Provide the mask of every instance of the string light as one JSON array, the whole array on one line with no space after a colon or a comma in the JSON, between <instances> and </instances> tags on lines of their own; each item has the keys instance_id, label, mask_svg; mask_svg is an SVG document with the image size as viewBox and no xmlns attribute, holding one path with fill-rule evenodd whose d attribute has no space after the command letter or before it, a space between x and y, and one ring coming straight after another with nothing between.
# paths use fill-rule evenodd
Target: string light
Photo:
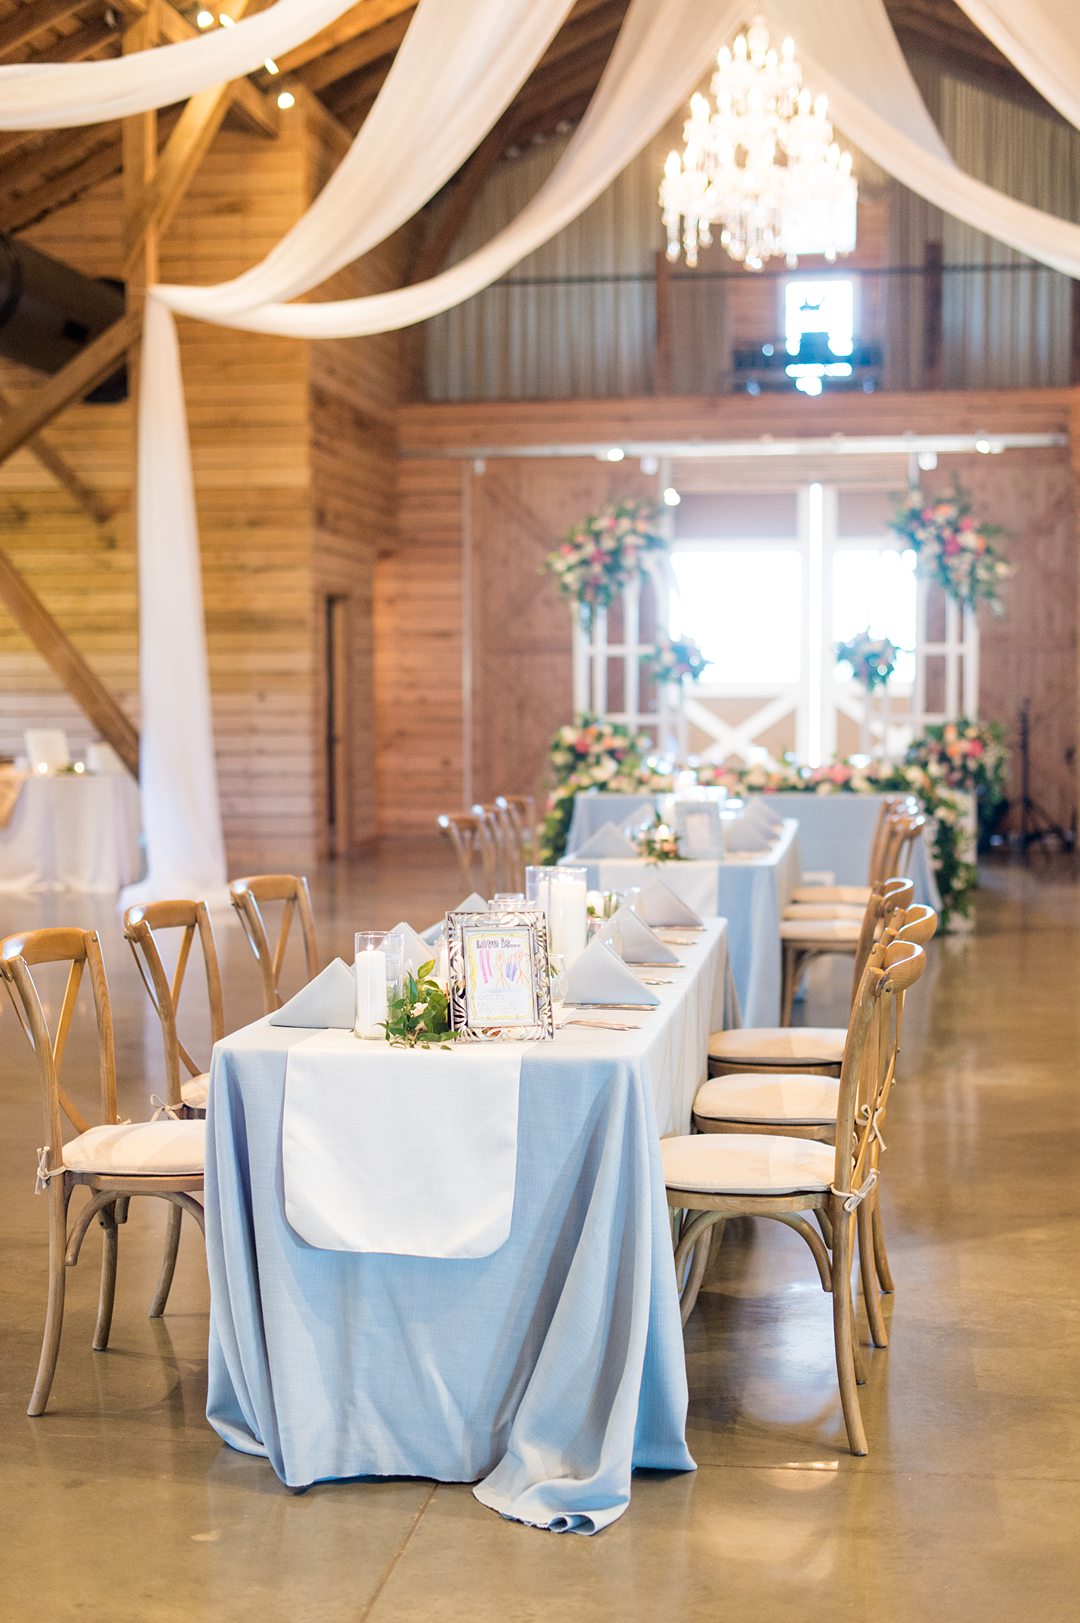
<instances>
[{"instance_id":1,"label":"string light","mask_svg":"<svg viewBox=\"0 0 1080 1623\"><path fill-rule=\"evenodd\" d=\"M663 491L663 500L665 504L670 507L674 507L679 505L681 501L681 496L676 488L669 486Z\"/></svg>"},{"instance_id":2,"label":"string light","mask_svg":"<svg viewBox=\"0 0 1080 1623\"><path fill-rule=\"evenodd\" d=\"M198 12L195 20L197 27L201 30L206 30L214 26L215 20L213 13L205 9Z\"/></svg>"},{"instance_id":3,"label":"string light","mask_svg":"<svg viewBox=\"0 0 1080 1623\"><path fill-rule=\"evenodd\" d=\"M280 71L278 65L274 59L270 58L265 60L264 65L265 70L272 76L276 76Z\"/></svg>"},{"instance_id":4,"label":"string light","mask_svg":"<svg viewBox=\"0 0 1080 1623\"><path fill-rule=\"evenodd\" d=\"M220 25L227 28L235 25L235 21L230 14L224 12L219 14L219 19Z\"/></svg>"},{"instance_id":5,"label":"string light","mask_svg":"<svg viewBox=\"0 0 1080 1623\"><path fill-rule=\"evenodd\" d=\"M277 107L282 110L287 110L291 108L295 105L295 96L291 91L283 90L277 95Z\"/></svg>"}]
</instances>

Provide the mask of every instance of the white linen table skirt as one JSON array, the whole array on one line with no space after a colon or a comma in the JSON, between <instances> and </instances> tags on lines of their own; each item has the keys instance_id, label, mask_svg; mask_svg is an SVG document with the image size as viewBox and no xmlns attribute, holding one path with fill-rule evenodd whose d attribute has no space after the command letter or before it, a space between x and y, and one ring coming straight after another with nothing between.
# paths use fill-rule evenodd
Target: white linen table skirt
<instances>
[{"instance_id":1,"label":"white linen table skirt","mask_svg":"<svg viewBox=\"0 0 1080 1623\"><path fill-rule=\"evenodd\" d=\"M128 774L87 774L32 775L24 784L8 827L0 830L0 891L100 893L114 894L141 876L139 787Z\"/></svg>"},{"instance_id":2,"label":"white linen table skirt","mask_svg":"<svg viewBox=\"0 0 1080 1623\"><path fill-rule=\"evenodd\" d=\"M656 873L672 891L704 918L724 917L728 922L730 965L742 1021L749 1026L773 1026L779 1023L781 988L780 921L801 877L798 824L787 818L782 834L762 853L731 853L722 860L690 860L650 864L639 858L614 858L580 862L567 856L563 862L587 867L590 888L623 891L643 884Z\"/></svg>"},{"instance_id":3,"label":"white linen table skirt","mask_svg":"<svg viewBox=\"0 0 1080 1623\"><path fill-rule=\"evenodd\" d=\"M222 1438L237 1449L268 1458L282 1481L297 1487L325 1479L394 1475L477 1482L476 1497L506 1516L554 1530L594 1531L620 1516L629 1501L631 1468L694 1469L685 1445L686 1377L658 1134L687 1132L694 1093L706 1074L708 1033L721 1024L727 977L727 930L716 920L682 955L656 1010L594 1016L640 1026L624 1033L568 1026L550 1042L522 1046L514 1207L508 1240L490 1256L466 1260L320 1250L299 1239L285 1217L281 1137L289 1049L311 1034L258 1021L215 1047L207 1124L206 1235L211 1291L208 1418Z\"/></svg>"}]
</instances>

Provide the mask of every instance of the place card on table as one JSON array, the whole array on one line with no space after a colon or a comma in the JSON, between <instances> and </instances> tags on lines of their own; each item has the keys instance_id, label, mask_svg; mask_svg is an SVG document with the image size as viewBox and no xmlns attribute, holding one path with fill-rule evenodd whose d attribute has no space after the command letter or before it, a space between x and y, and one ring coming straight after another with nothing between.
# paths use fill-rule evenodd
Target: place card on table
<instances>
[{"instance_id":1,"label":"place card on table","mask_svg":"<svg viewBox=\"0 0 1080 1623\"><path fill-rule=\"evenodd\" d=\"M699 915L672 890L659 876L654 876L642 886L635 910L640 918L652 927L673 926L698 929L703 928L703 922Z\"/></svg>"},{"instance_id":2,"label":"place card on table","mask_svg":"<svg viewBox=\"0 0 1080 1623\"><path fill-rule=\"evenodd\" d=\"M678 964L680 960L675 952L655 934L653 930L627 906L623 904L599 932L600 939L612 947L615 934L621 945L620 955L625 963L658 966L662 964Z\"/></svg>"},{"instance_id":3,"label":"place card on table","mask_svg":"<svg viewBox=\"0 0 1080 1623\"><path fill-rule=\"evenodd\" d=\"M653 1007L659 1004L659 998L648 990L605 941L597 936L567 971L566 1004L578 1006L630 1006Z\"/></svg>"},{"instance_id":4,"label":"place card on table","mask_svg":"<svg viewBox=\"0 0 1080 1623\"><path fill-rule=\"evenodd\" d=\"M352 1030L355 1018L356 986L355 971L340 958L336 958L309 983L269 1016L269 1023L278 1026L303 1028Z\"/></svg>"},{"instance_id":5,"label":"place card on table","mask_svg":"<svg viewBox=\"0 0 1080 1623\"><path fill-rule=\"evenodd\" d=\"M301 1239L319 1249L454 1259L487 1257L502 1246L510 1232L515 1189L521 1052L502 1047L423 1051L394 1048L382 1041L366 1042L328 1031L296 1043L288 1052L282 1131L282 1154L286 1218Z\"/></svg>"},{"instance_id":6,"label":"place card on table","mask_svg":"<svg viewBox=\"0 0 1080 1623\"><path fill-rule=\"evenodd\" d=\"M575 863L581 859L592 859L597 860L609 858L634 857L637 855L637 847L624 831L612 822L607 822L571 854Z\"/></svg>"}]
</instances>

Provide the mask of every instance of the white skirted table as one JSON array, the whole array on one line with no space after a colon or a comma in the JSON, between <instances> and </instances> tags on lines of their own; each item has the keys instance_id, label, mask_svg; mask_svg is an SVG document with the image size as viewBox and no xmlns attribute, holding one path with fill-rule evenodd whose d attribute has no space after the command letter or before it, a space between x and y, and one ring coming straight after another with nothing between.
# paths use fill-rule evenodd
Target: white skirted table
<instances>
[{"instance_id":1,"label":"white skirted table","mask_svg":"<svg viewBox=\"0 0 1080 1623\"><path fill-rule=\"evenodd\" d=\"M586 867L591 889L624 891L644 884L654 873L703 918L723 917L728 921L731 969L743 1023L749 1026L777 1025L780 1016L781 982L780 921L801 877L801 852L796 821L787 819L778 838L764 852L731 852L722 860L688 860L651 864L640 858L562 859L566 863Z\"/></svg>"},{"instance_id":2,"label":"white skirted table","mask_svg":"<svg viewBox=\"0 0 1080 1623\"><path fill-rule=\"evenodd\" d=\"M23 784L7 827L0 829L0 892L115 893L141 876L139 786L126 774L85 774L34 774Z\"/></svg>"},{"instance_id":3,"label":"white skirted table","mask_svg":"<svg viewBox=\"0 0 1080 1623\"><path fill-rule=\"evenodd\" d=\"M369 1249L328 1249L301 1238L289 1220L304 1204L295 1167L309 1164L313 1141L335 1132L317 1091L290 1098L290 1088L309 1088L311 1065L289 1066L298 1051L325 1066L335 1046L358 1089L364 1088L363 1044L346 1062L347 1040L259 1021L216 1045L210 1082L206 1177L206 1240L211 1289L208 1419L233 1448L267 1458L283 1481L297 1487L326 1479L392 1474L477 1483L476 1497L505 1516L555 1530L593 1532L619 1517L629 1502L632 1467L693 1470L685 1441L687 1381L658 1135L687 1132L694 1093L705 1075L707 1035L722 1022L727 980L727 931L717 920L680 954L652 1010L591 1015L635 1027L624 1032L567 1026L551 1041L521 1046L510 1233L489 1255L403 1255ZM430 1133L445 1133L447 1110L467 1113L455 1132L467 1131L471 1093L464 1053L400 1056L457 1085L432 1121L419 1106L385 1145L398 1158L412 1140L417 1168L430 1163ZM372 1135L387 1131L386 1111L367 1110L353 1098L349 1108ZM329 1212L321 1191L319 1227L355 1232L349 1211ZM383 1046L368 1071L382 1085L396 1055ZM424 1208L433 1196L418 1172L408 1199ZM340 1206L364 1198L355 1181L339 1180ZM343 1131L335 1154L347 1158L350 1134ZM289 1161L299 1134L305 1158Z\"/></svg>"}]
</instances>

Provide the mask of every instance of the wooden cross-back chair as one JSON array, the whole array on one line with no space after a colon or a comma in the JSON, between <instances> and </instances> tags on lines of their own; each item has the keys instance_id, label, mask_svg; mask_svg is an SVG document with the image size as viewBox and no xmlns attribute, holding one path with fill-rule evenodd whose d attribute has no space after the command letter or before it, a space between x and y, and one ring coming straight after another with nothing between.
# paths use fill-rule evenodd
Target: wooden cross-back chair
<instances>
[{"instance_id":1,"label":"wooden cross-back chair","mask_svg":"<svg viewBox=\"0 0 1080 1623\"><path fill-rule=\"evenodd\" d=\"M668 1206L681 1215L675 1262L685 1323L701 1289L714 1227L731 1216L766 1217L798 1232L813 1253L824 1291L832 1294L834 1346L843 1415L851 1453L863 1456L868 1450L856 1387L866 1376L856 1338L851 1284L857 1212L877 1187L876 1152L881 1120L893 1079L895 999L917 981L925 963L925 950L915 941L888 942L866 964L856 998L841 1068L834 1145L792 1135L694 1134L661 1140Z\"/></svg>"},{"instance_id":2,"label":"wooden cross-back chair","mask_svg":"<svg viewBox=\"0 0 1080 1623\"><path fill-rule=\"evenodd\" d=\"M536 814L535 801L532 796L497 796L495 802L506 825L508 841L513 852L515 862L523 886L525 866L534 863L536 847Z\"/></svg>"},{"instance_id":3,"label":"wooden cross-back chair","mask_svg":"<svg viewBox=\"0 0 1080 1623\"><path fill-rule=\"evenodd\" d=\"M439 829L450 841L466 891L478 890L489 899L495 888L496 853L492 836L485 817L474 812L453 814L441 814L437 820Z\"/></svg>"},{"instance_id":4,"label":"wooden cross-back chair","mask_svg":"<svg viewBox=\"0 0 1080 1623\"><path fill-rule=\"evenodd\" d=\"M211 1047L225 1035L221 974L209 909L203 901L169 900L129 908L124 914L124 931L143 982L162 1027L166 1076L165 1104L171 1112L205 1112L209 1086L208 1067L201 1066L181 1040L178 1029L180 1001L193 944L198 939L203 962L209 1017ZM171 982L164 965L158 944L160 934L174 929L182 932Z\"/></svg>"},{"instance_id":5,"label":"wooden cross-back chair","mask_svg":"<svg viewBox=\"0 0 1080 1623\"><path fill-rule=\"evenodd\" d=\"M77 1264L85 1233L96 1216L103 1230L101 1284L92 1348L99 1351L108 1346L114 1304L119 1225L126 1221L129 1202L134 1196L154 1196L191 1215L202 1229L204 1212L196 1197L203 1189L204 1123L196 1120L125 1123L118 1122L112 1010L98 933L74 928L48 928L9 937L0 943L0 972L36 1061L44 1110L44 1144L38 1151L38 1190L47 1194L49 1214L49 1291L44 1336L28 1414L35 1417L44 1411L53 1381L62 1331L67 1267ZM90 984L97 1038L98 1097L97 1122L90 1121L59 1079L84 975ZM52 1036L33 974L38 966L68 965L65 991ZM172 1228L150 1313L159 1317L166 1305L176 1260ZM77 1186L86 1186L89 1197L69 1223L69 1204ZM64 1141L64 1119L75 1129L75 1137Z\"/></svg>"},{"instance_id":6,"label":"wooden cross-back chair","mask_svg":"<svg viewBox=\"0 0 1080 1623\"><path fill-rule=\"evenodd\" d=\"M802 975L812 961L822 956L837 955L855 955L857 963L866 922L865 907L861 915L858 908L840 906L821 915L814 909L799 907L790 909L781 922L782 964L781 1025L791 1025L795 993ZM883 858L891 876L906 877L912 845L923 833L926 819L920 814L894 812L890 817ZM880 888L871 887L871 899Z\"/></svg>"},{"instance_id":7,"label":"wooden cross-back chair","mask_svg":"<svg viewBox=\"0 0 1080 1623\"><path fill-rule=\"evenodd\" d=\"M320 964L307 877L287 874L268 874L238 878L230 882L230 900L239 918L247 940L260 971L265 1013L269 1014L281 1007L284 1000L280 987L284 959L294 915L298 918L303 938L307 974L310 979L318 973ZM283 905L277 937L272 949L263 912L264 906L279 902Z\"/></svg>"},{"instance_id":8,"label":"wooden cross-back chair","mask_svg":"<svg viewBox=\"0 0 1080 1623\"><path fill-rule=\"evenodd\" d=\"M693 1126L700 1132L801 1136L833 1144L836 1133L840 1067L748 1067L712 1077L699 1090L693 1106ZM879 1295L894 1289L887 1256L879 1197L878 1183L858 1211L859 1258L867 1316L874 1344L884 1347L889 1343ZM883 932L871 949L869 961L880 965L894 941L912 941L925 949L936 933L938 918L934 909L920 903L892 908L885 918ZM897 995L890 1066L890 1088L895 1077L902 1030L903 995ZM885 1106L883 1102L873 1147L874 1169L879 1167Z\"/></svg>"},{"instance_id":9,"label":"wooden cross-back chair","mask_svg":"<svg viewBox=\"0 0 1080 1623\"><path fill-rule=\"evenodd\" d=\"M482 825L490 857L487 898L499 891L515 891L523 888L524 876L516 873L513 830L498 803L476 803L471 808L471 815L477 818Z\"/></svg>"},{"instance_id":10,"label":"wooden cross-back chair","mask_svg":"<svg viewBox=\"0 0 1080 1623\"><path fill-rule=\"evenodd\" d=\"M847 1027L776 1026L738 1029L711 1033L708 1048L710 1076L788 1071L839 1077ZM871 948L880 928L887 928L891 917L912 905L915 887L910 880L893 876L872 887L860 915L857 931L850 923L838 932L837 951L853 951L854 961L852 992L854 996Z\"/></svg>"}]
</instances>

